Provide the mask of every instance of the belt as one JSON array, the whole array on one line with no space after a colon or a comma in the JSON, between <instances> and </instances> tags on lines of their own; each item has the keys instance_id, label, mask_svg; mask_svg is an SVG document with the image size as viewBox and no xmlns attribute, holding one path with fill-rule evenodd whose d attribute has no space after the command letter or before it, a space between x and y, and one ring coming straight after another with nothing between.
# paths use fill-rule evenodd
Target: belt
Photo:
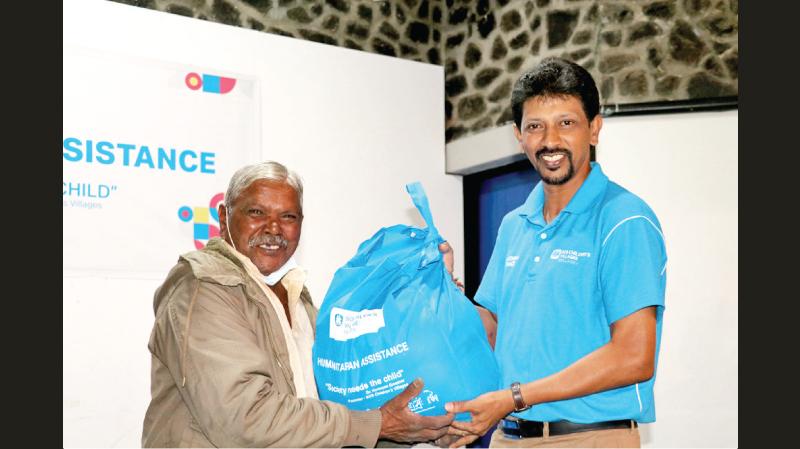
<instances>
[{"instance_id":1,"label":"belt","mask_svg":"<svg viewBox=\"0 0 800 449\"><path fill-rule=\"evenodd\" d=\"M549 422L549 436L555 436L587 431L611 429L620 429L638 427L638 422L629 419L625 419L584 424L570 422L565 420ZM544 422L526 420L517 418L510 419L502 419L499 427L502 431L505 437L515 439L537 437L542 437L544 433Z\"/></svg>"}]
</instances>

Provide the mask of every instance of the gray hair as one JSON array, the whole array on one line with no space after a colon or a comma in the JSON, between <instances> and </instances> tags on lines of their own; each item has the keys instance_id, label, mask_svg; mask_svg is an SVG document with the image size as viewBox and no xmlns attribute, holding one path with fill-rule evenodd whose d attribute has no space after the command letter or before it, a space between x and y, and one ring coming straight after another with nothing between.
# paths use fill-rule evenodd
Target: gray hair
<instances>
[{"instance_id":1,"label":"gray hair","mask_svg":"<svg viewBox=\"0 0 800 449\"><path fill-rule=\"evenodd\" d=\"M266 161L261 163L245 166L235 172L230 181L225 197L224 202L228 214L233 213L233 206L243 190L247 188L254 182L262 179L280 182L285 182L297 192L299 206L302 211L303 195L303 184L301 179L298 174L279 163L274 161Z\"/></svg>"}]
</instances>

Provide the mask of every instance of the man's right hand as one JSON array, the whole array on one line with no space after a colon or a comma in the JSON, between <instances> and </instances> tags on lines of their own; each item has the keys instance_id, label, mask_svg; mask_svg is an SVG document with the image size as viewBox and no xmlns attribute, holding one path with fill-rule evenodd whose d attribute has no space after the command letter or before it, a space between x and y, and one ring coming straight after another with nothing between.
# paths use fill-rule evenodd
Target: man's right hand
<instances>
[{"instance_id":1,"label":"man's right hand","mask_svg":"<svg viewBox=\"0 0 800 449\"><path fill-rule=\"evenodd\" d=\"M398 442L419 442L436 440L448 432L449 426L455 416L454 412L439 416L428 417L412 412L408 407L409 401L421 393L424 385L422 379L417 378L406 389L380 407L382 419L379 439L387 439Z\"/></svg>"}]
</instances>

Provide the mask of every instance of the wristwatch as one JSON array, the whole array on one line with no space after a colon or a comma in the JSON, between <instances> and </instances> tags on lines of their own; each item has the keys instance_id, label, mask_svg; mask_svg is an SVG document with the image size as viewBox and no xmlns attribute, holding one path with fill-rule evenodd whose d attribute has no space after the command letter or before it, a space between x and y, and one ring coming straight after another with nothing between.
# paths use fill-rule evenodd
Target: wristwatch
<instances>
[{"instance_id":1,"label":"wristwatch","mask_svg":"<svg viewBox=\"0 0 800 449\"><path fill-rule=\"evenodd\" d=\"M518 412L526 410L529 406L525 402L521 393L520 384L519 382L513 382L510 387L515 408L514 411Z\"/></svg>"}]
</instances>

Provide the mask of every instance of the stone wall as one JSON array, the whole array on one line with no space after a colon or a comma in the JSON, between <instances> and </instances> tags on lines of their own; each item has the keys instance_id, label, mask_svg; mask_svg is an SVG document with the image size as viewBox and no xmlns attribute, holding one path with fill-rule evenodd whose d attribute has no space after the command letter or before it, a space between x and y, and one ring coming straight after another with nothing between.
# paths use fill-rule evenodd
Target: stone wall
<instances>
[{"instance_id":1,"label":"stone wall","mask_svg":"<svg viewBox=\"0 0 800 449\"><path fill-rule=\"evenodd\" d=\"M441 52L441 29L445 13L445 3L440 0L375 1L371 0L113 0L118 2L256 30L291 37L359 50L441 65L443 60Z\"/></svg>"},{"instance_id":2,"label":"stone wall","mask_svg":"<svg viewBox=\"0 0 800 449\"><path fill-rule=\"evenodd\" d=\"M599 85L603 105L703 98L738 95L738 0L204 0L114 0L119 2L271 33L445 66L446 141L509 122L511 118L508 102L512 85L518 76L547 55L563 56L588 68Z\"/></svg>"},{"instance_id":3,"label":"stone wall","mask_svg":"<svg viewBox=\"0 0 800 449\"><path fill-rule=\"evenodd\" d=\"M476 0L454 4L449 10L445 38L447 140L512 121L509 100L513 82L545 56L560 56L579 63L590 71L598 84L603 105L738 95L738 0L664 0L648 1L626 0Z\"/></svg>"}]
</instances>

